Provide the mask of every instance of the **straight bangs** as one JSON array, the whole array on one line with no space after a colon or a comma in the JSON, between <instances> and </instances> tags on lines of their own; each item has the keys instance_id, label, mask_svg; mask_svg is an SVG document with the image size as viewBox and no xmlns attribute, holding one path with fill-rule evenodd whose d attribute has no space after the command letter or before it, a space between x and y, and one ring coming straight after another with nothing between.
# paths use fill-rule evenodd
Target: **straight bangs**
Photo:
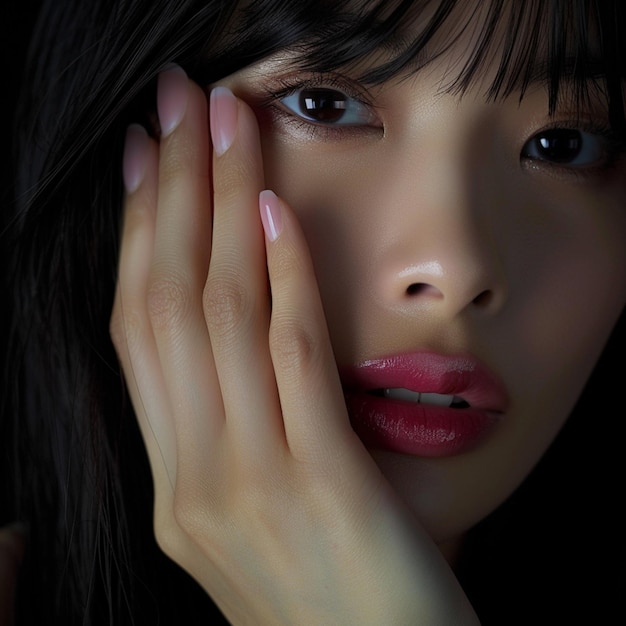
<instances>
[{"instance_id":1,"label":"straight bangs","mask_svg":"<svg viewBox=\"0 0 626 626\"><path fill-rule=\"evenodd\" d=\"M367 85L379 84L396 77L407 78L436 59L446 58L448 72L441 91L462 95L471 87L481 87L487 100L494 101L516 94L522 99L530 84L542 84L548 92L549 114L553 115L562 101L580 110L599 101L608 108L611 124L617 130L624 131L623 81L626 74L626 48L623 34L626 30L626 4L618 0L527 0L520 2L501 0L470 2L459 0L375 0L318 2L252 2L241 8L236 20L238 25L222 53L224 76L238 69L228 65L233 50L249 49L250 63L282 50L288 51L296 68L313 73L345 72Z\"/></svg>"}]
</instances>

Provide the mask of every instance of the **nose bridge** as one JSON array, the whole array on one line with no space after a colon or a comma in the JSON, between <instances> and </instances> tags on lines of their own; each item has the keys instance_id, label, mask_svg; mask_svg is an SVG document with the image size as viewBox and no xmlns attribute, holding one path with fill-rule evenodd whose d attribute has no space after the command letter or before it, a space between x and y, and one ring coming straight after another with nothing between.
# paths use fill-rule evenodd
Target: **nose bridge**
<instances>
[{"instance_id":1,"label":"nose bridge","mask_svg":"<svg viewBox=\"0 0 626 626\"><path fill-rule=\"evenodd\" d=\"M391 211L397 215L396 230L388 248L386 261L382 264L386 295L392 302L413 306L428 304L450 318L468 307L494 313L504 302L507 290L504 262L505 233L500 232L501 224L495 204L496 193L491 186L480 183L482 177L475 174L479 165L468 156L465 143L451 132L446 138L439 136L429 149L422 143L418 150L429 153L429 158L422 161L418 158L413 160L418 171L395 169L399 176L389 197Z\"/></svg>"}]
</instances>

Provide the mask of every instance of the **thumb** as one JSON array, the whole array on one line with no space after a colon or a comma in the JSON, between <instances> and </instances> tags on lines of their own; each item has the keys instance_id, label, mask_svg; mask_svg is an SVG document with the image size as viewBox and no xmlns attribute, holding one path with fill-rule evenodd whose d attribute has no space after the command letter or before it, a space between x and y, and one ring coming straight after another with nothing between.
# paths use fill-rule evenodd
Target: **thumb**
<instances>
[{"instance_id":1,"label":"thumb","mask_svg":"<svg viewBox=\"0 0 626 626\"><path fill-rule=\"evenodd\" d=\"M0 626L12 626L14 619L14 605L16 586L19 566L22 560L25 546L25 535L24 528L18 524L0 528Z\"/></svg>"}]
</instances>

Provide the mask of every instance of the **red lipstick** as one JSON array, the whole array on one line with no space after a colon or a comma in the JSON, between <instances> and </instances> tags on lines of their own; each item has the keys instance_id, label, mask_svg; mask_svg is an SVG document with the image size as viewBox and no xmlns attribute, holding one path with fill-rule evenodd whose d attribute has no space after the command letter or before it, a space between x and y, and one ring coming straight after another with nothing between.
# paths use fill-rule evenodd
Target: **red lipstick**
<instances>
[{"instance_id":1,"label":"red lipstick","mask_svg":"<svg viewBox=\"0 0 626 626\"><path fill-rule=\"evenodd\" d=\"M474 357L466 355L444 355L428 352L420 352L364 361L355 367L340 370L351 425L367 447L387 450L416 456L439 457L456 455L474 448L491 430L502 417L508 405L508 395L501 381Z\"/></svg>"}]
</instances>

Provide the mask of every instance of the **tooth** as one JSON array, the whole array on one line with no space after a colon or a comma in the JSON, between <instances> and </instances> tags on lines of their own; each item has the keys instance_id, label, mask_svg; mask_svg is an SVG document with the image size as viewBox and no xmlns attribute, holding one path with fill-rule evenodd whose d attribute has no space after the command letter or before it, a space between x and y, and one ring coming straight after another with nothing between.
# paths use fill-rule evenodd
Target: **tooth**
<instances>
[{"instance_id":1,"label":"tooth","mask_svg":"<svg viewBox=\"0 0 626 626\"><path fill-rule=\"evenodd\" d=\"M404 388L385 388L384 393L385 397L402 400L410 402L417 403L420 401L420 392L414 392Z\"/></svg>"},{"instance_id":2,"label":"tooth","mask_svg":"<svg viewBox=\"0 0 626 626\"><path fill-rule=\"evenodd\" d=\"M454 400L454 396L450 395L446 395L434 393L421 393L420 398L420 403L425 404L437 405L444 406L450 406Z\"/></svg>"},{"instance_id":3,"label":"tooth","mask_svg":"<svg viewBox=\"0 0 626 626\"><path fill-rule=\"evenodd\" d=\"M403 388L385 388L383 391L385 397L415 403L444 406L450 406L455 403L466 404L462 398L452 395L447 395L435 393L426 393L416 392Z\"/></svg>"}]
</instances>

